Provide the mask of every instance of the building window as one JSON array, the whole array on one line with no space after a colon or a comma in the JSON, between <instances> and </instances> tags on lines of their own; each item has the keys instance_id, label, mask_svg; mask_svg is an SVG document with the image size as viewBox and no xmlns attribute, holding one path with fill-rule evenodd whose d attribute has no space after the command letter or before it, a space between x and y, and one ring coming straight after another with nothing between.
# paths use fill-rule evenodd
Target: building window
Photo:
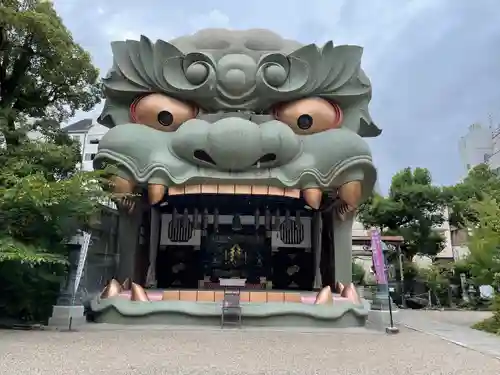
<instances>
[{"instance_id":1,"label":"building window","mask_svg":"<svg viewBox=\"0 0 500 375\"><path fill-rule=\"evenodd\" d=\"M90 161L94 160L94 159L96 155L95 153L88 153L86 154L85 155L84 160L86 161Z\"/></svg>"},{"instance_id":2,"label":"building window","mask_svg":"<svg viewBox=\"0 0 500 375\"><path fill-rule=\"evenodd\" d=\"M100 139L96 137L91 137L90 139L89 137L88 143L91 144L99 144Z\"/></svg>"},{"instance_id":3,"label":"building window","mask_svg":"<svg viewBox=\"0 0 500 375\"><path fill-rule=\"evenodd\" d=\"M80 141L80 136L78 135L72 135L71 138L75 141Z\"/></svg>"}]
</instances>

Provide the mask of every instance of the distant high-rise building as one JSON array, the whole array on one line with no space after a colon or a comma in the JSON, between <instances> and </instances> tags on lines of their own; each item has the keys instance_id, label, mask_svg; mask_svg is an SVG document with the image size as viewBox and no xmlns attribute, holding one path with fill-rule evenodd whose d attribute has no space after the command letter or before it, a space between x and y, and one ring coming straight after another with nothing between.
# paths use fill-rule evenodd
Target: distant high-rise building
<instances>
[{"instance_id":1,"label":"distant high-rise building","mask_svg":"<svg viewBox=\"0 0 500 375\"><path fill-rule=\"evenodd\" d=\"M493 130L492 135L492 152L489 158L488 163L490 166L490 168L498 174L500 174L500 128L498 128Z\"/></svg>"},{"instance_id":2,"label":"distant high-rise building","mask_svg":"<svg viewBox=\"0 0 500 375\"><path fill-rule=\"evenodd\" d=\"M489 163L491 157L493 153L493 129L479 124L474 124L469 127L467 134L461 137L459 144L459 151L461 160L463 167L463 172L464 178L467 174L468 170L477 165L483 163Z\"/></svg>"},{"instance_id":3,"label":"distant high-rise building","mask_svg":"<svg viewBox=\"0 0 500 375\"><path fill-rule=\"evenodd\" d=\"M474 124L469 127L467 134L460 139L459 146L459 151L464 171L463 176L465 177L470 169L482 163L488 164L492 170L500 172L500 128L494 128L490 126L485 126L478 124Z\"/></svg>"}]
</instances>

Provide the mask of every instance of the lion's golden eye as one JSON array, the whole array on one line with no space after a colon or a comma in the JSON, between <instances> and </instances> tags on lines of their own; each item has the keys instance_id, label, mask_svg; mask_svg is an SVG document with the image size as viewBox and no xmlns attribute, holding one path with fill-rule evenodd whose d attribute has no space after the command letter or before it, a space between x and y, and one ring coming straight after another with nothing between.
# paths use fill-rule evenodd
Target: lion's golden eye
<instances>
[{"instance_id":1,"label":"lion's golden eye","mask_svg":"<svg viewBox=\"0 0 500 375\"><path fill-rule=\"evenodd\" d=\"M141 97L134 101L130 108L130 115L133 122L149 126L161 131L169 132L174 131L182 124L188 120L195 118L198 112L198 108L191 104L183 102L168 96L156 93Z\"/></svg>"},{"instance_id":2,"label":"lion's golden eye","mask_svg":"<svg viewBox=\"0 0 500 375\"><path fill-rule=\"evenodd\" d=\"M306 135L321 132L326 130L339 128L342 122L342 111L338 105L321 98L306 98L282 104L275 110L274 114L276 119L287 124L298 134Z\"/></svg>"}]
</instances>

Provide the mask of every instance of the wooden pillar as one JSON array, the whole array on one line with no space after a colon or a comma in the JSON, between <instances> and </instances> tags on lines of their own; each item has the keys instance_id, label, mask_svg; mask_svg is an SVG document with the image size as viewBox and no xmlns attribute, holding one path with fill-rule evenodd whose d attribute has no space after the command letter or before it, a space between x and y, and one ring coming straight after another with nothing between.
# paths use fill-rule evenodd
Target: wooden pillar
<instances>
[{"instance_id":1,"label":"wooden pillar","mask_svg":"<svg viewBox=\"0 0 500 375\"><path fill-rule=\"evenodd\" d=\"M146 282L146 279L149 262L150 224L150 208L149 204L143 205L143 207L139 231L139 239L138 250L136 254L135 268L133 280L137 283L144 286Z\"/></svg>"},{"instance_id":2,"label":"wooden pillar","mask_svg":"<svg viewBox=\"0 0 500 375\"><path fill-rule=\"evenodd\" d=\"M142 211L142 205L138 202L134 210L130 213L125 209L119 209L118 226L118 252L119 256L117 273L116 277L122 282L127 278L131 278L136 280L136 261L140 246L139 243L139 238L143 212Z\"/></svg>"},{"instance_id":3,"label":"wooden pillar","mask_svg":"<svg viewBox=\"0 0 500 375\"><path fill-rule=\"evenodd\" d=\"M322 287L329 285L334 289L335 279L335 266L334 237L334 229L333 220L334 210L330 210L321 213L321 220L322 224L321 231L321 262L320 264L322 276Z\"/></svg>"},{"instance_id":4,"label":"wooden pillar","mask_svg":"<svg viewBox=\"0 0 500 375\"><path fill-rule=\"evenodd\" d=\"M149 252L149 263L146 280L146 286L157 286L156 269L156 265L159 243L160 238L161 222L161 212L159 207L151 207L150 218L150 229Z\"/></svg>"},{"instance_id":5,"label":"wooden pillar","mask_svg":"<svg viewBox=\"0 0 500 375\"><path fill-rule=\"evenodd\" d=\"M334 273L335 277L334 282L338 281L346 285L352 282L352 230L355 214L351 213L346 216L345 220L340 220L336 214L333 220L333 227L335 235L333 239L334 241Z\"/></svg>"},{"instance_id":6,"label":"wooden pillar","mask_svg":"<svg viewBox=\"0 0 500 375\"><path fill-rule=\"evenodd\" d=\"M314 276L313 289L317 290L322 288L322 284L321 269L320 265L321 263L321 254L322 250L321 241L321 224L322 226L321 218L321 214L318 210L317 212L315 212L311 221L311 241L312 249L314 256Z\"/></svg>"}]
</instances>

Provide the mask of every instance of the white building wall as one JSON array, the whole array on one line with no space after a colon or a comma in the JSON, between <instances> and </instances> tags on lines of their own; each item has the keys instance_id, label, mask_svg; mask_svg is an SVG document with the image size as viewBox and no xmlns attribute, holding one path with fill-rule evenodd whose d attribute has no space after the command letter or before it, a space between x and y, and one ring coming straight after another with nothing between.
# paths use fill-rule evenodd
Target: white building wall
<instances>
[{"instance_id":1,"label":"white building wall","mask_svg":"<svg viewBox=\"0 0 500 375\"><path fill-rule=\"evenodd\" d=\"M98 146L100 141L109 129L102 125L98 124L94 124L82 138L82 144L83 144L81 148L82 152L82 169L86 171L93 171L93 160L98 150Z\"/></svg>"},{"instance_id":2,"label":"white building wall","mask_svg":"<svg viewBox=\"0 0 500 375\"><path fill-rule=\"evenodd\" d=\"M356 219L354 222L352 232L352 236L355 237L361 237L368 236L370 235L369 231L365 229L362 223Z\"/></svg>"},{"instance_id":3,"label":"white building wall","mask_svg":"<svg viewBox=\"0 0 500 375\"><path fill-rule=\"evenodd\" d=\"M82 153L84 148L85 142L85 134L87 133L72 133L68 135L71 138L75 141L78 142L80 148L80 152Z\"/></svg>"},{"instance_id":4,"label":"white building wall","mask_svg":"<svg viewBox=\"0 0 500 375\"><path fill-rule=\"evenodd\" d=\"M109 129L101 124L94 123L92 127L86 132L79 133L73 132L69 136L80 143L80 149L82 157L82 163L80 166L82 170L90 172L94 170L93 165L93 160L98 150L99 142ZM102 204L114 209L116 209L115 203L110 200L105 200Z\"/></svg>"},{"instance_id":5,"label":"white building wall","mask_svg":"<svg viewBox=\"0 0 500 375\"><path fill-rule=\"evenodd\" d=\"M95 123L88 131L79 133L77 132L73 132L69 134L72 139L79 142L82 159L82 163L81 168L85 171L93 171L93 160L97 152L98 148L99 142L109 129L102 125Z\"/></svg>"},{"instance_id":6,"label":"white building wall","mask_svg":"<svg viewBox=\"0 0 500 375\"><path fill-rule=\"evenodd\" d=\"M434 230L440 234L444 239L444 247L442 251L436 255L436 258L455 260L456 258L454 248L452 245L452 237L451 228L448 220L449 212L447 208L445 208L443 213L445 218L445 220L440 226L435 226ZM432 263L432 259L428 257L424 256L415 256L413 260L418 266L422 268L429 267Z\"/></svg>"},{"instance_id":7,"label":"white building wall","mask_svg":"<svg viewBox=\"0 0 500 375\"><path fill-rule=\"evenodd\" d=\"M474 124L469 127L467 134L460 139L459 144L459 152L462 164L465 178L469 169L479 164L488 162L493 154L493 132L491 128L478 124ZM500 155L498 155L499 161L500 163Z\"/></svg>"}]
</instances>

